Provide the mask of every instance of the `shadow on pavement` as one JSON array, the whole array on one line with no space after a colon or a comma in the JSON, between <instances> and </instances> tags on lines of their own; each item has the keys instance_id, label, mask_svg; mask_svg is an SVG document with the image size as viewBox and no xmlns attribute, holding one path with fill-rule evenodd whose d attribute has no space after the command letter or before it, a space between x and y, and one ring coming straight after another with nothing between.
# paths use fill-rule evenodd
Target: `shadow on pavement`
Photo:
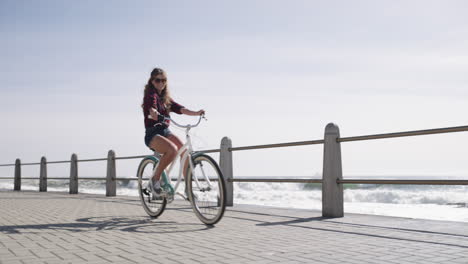
<instances>
[{"instance_id":1,"label":"shadow on pavement","mask_svg":"<svg viewBox=\"0 0 468 264\"><path fill-rule=\"evenodd\" d=\"M188 232L193 232L207 230L213 228L201 224L181 223L170 221L156 221L147 217L117 217L111 216L109 217L99 217L81 218L74 221L76 222L66 223L40 224L32 225L22 225L0 226L0 232L10 234L31 233L42 232L45 230L58 230L74 232L90 232L115 230L127 232L139 232L147 234L179 233Z\"/></svg>"},{"instance_id":2,"label":"shadow on pavement","mask_svg":"<svg viewBox=\"0 0 468 264\"><path fill-rule=\"evenodd\" d=\"M437 238L436 236L432 237L425 237L429 240L421 240L409 238L393 236L386 235L372 234L372 229L366 229L370 232L362 232L348 231L340 230L340 228L325 228L308 226L298 225L294 225L294 222L289 224L283 224L292 227L313 230L328 232L344 234L363 236L377 238L394 240L412 242L431 244L436 245L440 245L454 247L464 248L468 249L468 244L467 246L459 244L439 242L436 242ZM267 226L270 224L257 224L257 226ZM333 223L338 226L345 223ZM434 232L433 235L438 235L438 233ZM421 232L418 230L414 230L414 232ZM409 230L405 230L407 234ZM372 225L368 227L373 227ZM445 233L441 235L446 235Z\"/></svg>"},{"instance_id":3,"label":"shadow on pavement","mask_svg":"<svg viewBox=\"0 0 468 264\"><path fill-rule=\"evenodd\" d=\"M288 218L291 220L272 222L274 221L267 221L246 216L236 216L230 215L224 217L246 221L257 222L256 226L262 227L283 226L328 232L345 234L362 236L394 240L431 244L463 248L468 248L468 245L463 245L459 243L451 243L437 242L437 236L450 236L456 238L467 238L468 236L464 235L431 231L382 226L350 223L334 221L329 221L335 218L320 217L322 216L303 218L274 214L261 213L235 210L230 210L233 212L255 216L263 216L284 218ZM386 235L383 235L372 233L380 229L401 232L400 235L409 234L413 235L420 234L425 235L426 240ZM303 225L304 224L314 222L322 224L327 224L326 228L319 225ZM360 229L359 231L343 230L344 226L352 228ZM433 237L429 237L426 235L434 235ZM336 227L331 227L330 225L334 225Z\"/></svg>"}]
</instances>

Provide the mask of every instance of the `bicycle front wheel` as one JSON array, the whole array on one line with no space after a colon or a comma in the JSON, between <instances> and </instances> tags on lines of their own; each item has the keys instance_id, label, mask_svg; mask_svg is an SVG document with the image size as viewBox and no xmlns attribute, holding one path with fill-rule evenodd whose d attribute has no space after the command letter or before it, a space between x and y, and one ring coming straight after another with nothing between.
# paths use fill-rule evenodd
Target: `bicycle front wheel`
<instances>
[{"instance_id":1,"label":"bicycle front wheel","mask_svg":"<svg viewBox=\"0 0 468 264\"><path fill-rule=\"evenodd\" d=\"M224 213L226 205L226 192L225 183L221 172L216 162L209 156L205 154L195 154L193 157L193 163L194 167L192 171L189 166L187 170L187 183L189 199L196 215L202 222L208 225L214 225L221 219Z\"/></svg>"},{"instance_id":2,"label":"bicycle front wheel","mask_svg":"<svg viewBox=\"0 0 468 264\"><path fill-rule=\"evenodd\" d=\"M167 202L166 198L162 198L156 199L153 195L151 191L148 187L149 182L153 174L153 171L159 160L153 156L148 156L143 159L140 164L137 171L138 185L139 195L144 209L149 216L156 218L162 214L165 209Z\"/></svg>"}]
</instances>

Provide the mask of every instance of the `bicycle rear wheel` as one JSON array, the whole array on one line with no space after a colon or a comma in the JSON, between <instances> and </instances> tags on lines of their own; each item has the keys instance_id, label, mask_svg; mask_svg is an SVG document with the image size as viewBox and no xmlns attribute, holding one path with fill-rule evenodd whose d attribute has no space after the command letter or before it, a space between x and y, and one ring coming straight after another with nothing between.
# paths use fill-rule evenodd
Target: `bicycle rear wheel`
<instances>
[{"instance_id":1,"label":"bicycle rear wheel","mask_svg":"<svg viewBox=\"0 0 468 264\"><path fill-rule=\"evenodd\" d=\"M157 201L153 196L151 190L147 187L149 183L150 178L152 177L154 168L159 161L156 157L152 156L148 156L143 159L140 163L137 173L139 194L143 207L147 214L153 218L156 218L162 214L165 209L167 202L166 198L161 198Z\"/></svg>"},{"instance_id":2,"label":"bicycle rear wheel","mask_svg":"<svg viewBox=\"0 0 468 264\"><path fill-rule=\"evenodd\" d=\"M226 194L225 183L222 174L216 162L209 156L205 154L195 154L193 157L193 163L194 167L192 172L189 165L187 172L187 183L189 199L196 215L202 222L208 225L214 225L221 219L225 211L226 203L225 192Z\"/></svg>"}]
</instances>

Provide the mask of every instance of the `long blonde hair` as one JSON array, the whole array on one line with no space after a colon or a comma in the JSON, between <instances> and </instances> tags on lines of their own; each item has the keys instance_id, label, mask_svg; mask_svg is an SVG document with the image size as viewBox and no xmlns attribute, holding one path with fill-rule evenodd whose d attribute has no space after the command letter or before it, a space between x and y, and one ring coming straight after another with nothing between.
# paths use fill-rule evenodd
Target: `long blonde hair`
<instances>
[{"instance_id":1,"label":"long blonde hair","mask_svg":"<svg viewBox=\"0 0 468 264\"><path fill-rule=\"evenodd\" d=\"M144 99L150 91L156 89L153 84L152 81L156 76L161 74L162 75L167 79L167 75L165 71L159 68L154 68L151 73L150 77L144 89ZM172 100L170 95L170 91L168 85L168 81L166 81L166 84L160 95L160 96L162 100L163 104L167 111L170 109ZM144 101L142 104L142 109L144 105Z\"/></svg>"}]
</instances>

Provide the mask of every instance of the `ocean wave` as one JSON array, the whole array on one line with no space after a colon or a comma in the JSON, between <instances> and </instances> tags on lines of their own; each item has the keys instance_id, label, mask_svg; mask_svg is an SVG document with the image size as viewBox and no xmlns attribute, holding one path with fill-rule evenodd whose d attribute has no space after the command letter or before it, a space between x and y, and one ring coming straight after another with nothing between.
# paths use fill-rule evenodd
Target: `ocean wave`
<instances>
[{"instance_id":1,"label":"ocean wave","mask_svg":"<svg viewBox=\"0 0 468 264\"><path fill-rule=\"evenodd\" d=\"M467 197L468 186L402 186L385 185L361 186L357 185L350 188L345 188L344 192L345 212L387 215L396 216L409 216L417 218L460 221L468 221L468 206L468 195ZM234 202L240 204L251 204L292 208L321 210L322 193L320 188L307 186L297 183L234 183ZM105 181L79 181L79 192L88 193L105 194ZM138 196L137 181L118 181L117 195ZM68 192L68 181L48 180L48 190ZM38 190L39 182L35 180L24 180L22 184L22 190ZM0 190L13 190L13 182L0 181ZM433 211L426 211L429 207Z\"/></svg>"},{"instance_id":2,"label":"ocean wave","mask_svg":"<svg viewBox=\"0 0 468 264\"><path fill-rule=\"evenodd\" d=\"M468 190L468 186L407 186L379 185L367 186L355 185L344 189L344 201L352 203L379 203L402 204L435 204L442 205L447 204L468 203L468 197L466 194ZM277 200L285 204L292 200L303 200L308 201L312 200L321 201L321 189L315 185L295 183L234 183L235 197L241 200L262 201L270 201ZM105 181L90 181L79 181L79 190L85 192L100 192L105 191L106 185ZM133 193L133 190L137 190L137 181L131 180L119 180L117 189L123 193ZM68 180L48 180L48 188L63 190L68 190ZM39 188L39 180L24 180L21 187L34 190ZM7 182L0 182L0 189L13 189L13 181Z\"/></svg>"}]
</instances>

